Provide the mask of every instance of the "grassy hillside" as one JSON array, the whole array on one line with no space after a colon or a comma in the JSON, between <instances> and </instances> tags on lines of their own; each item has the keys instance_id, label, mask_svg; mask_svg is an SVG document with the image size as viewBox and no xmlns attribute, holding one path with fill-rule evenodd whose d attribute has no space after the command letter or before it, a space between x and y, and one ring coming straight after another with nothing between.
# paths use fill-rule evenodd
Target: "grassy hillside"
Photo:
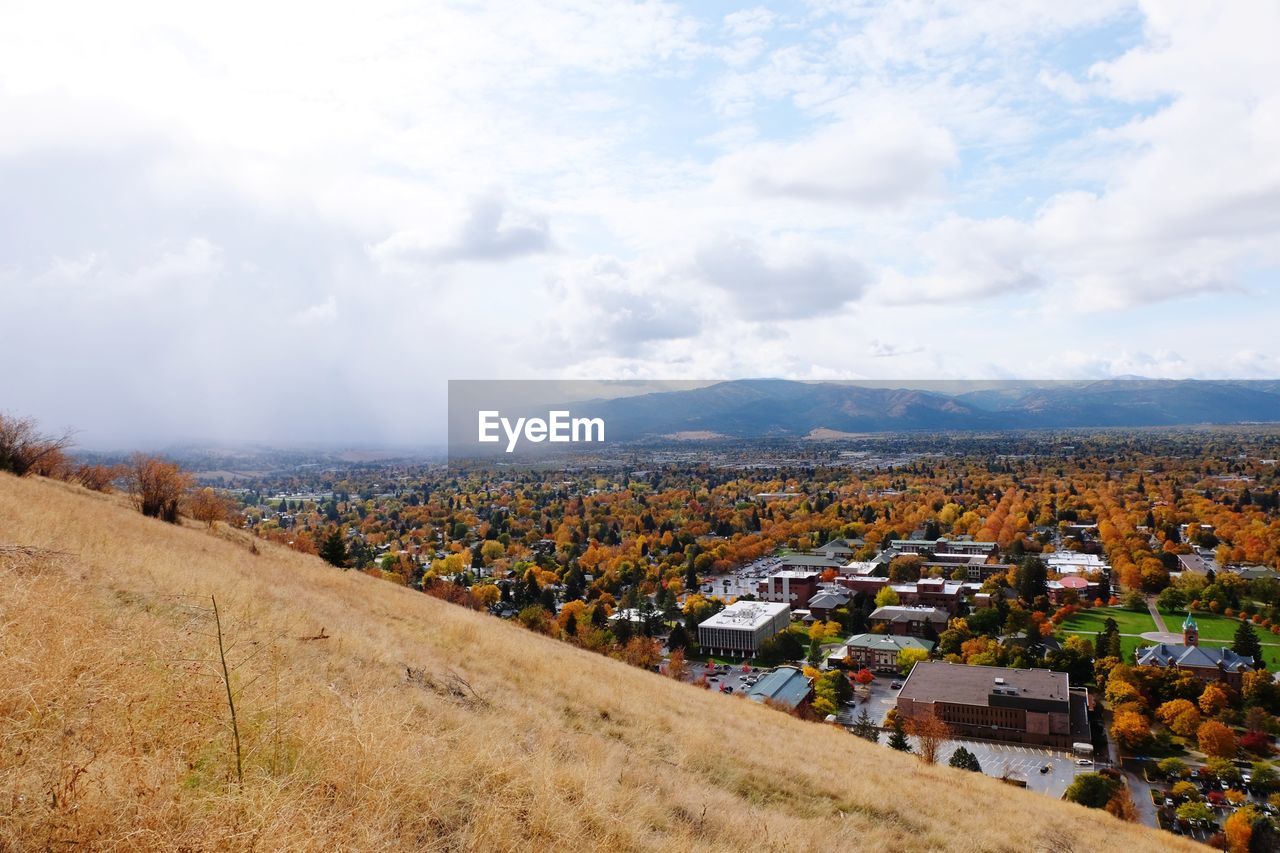
<instances>
[{"instance_id":1,"label":"grassy hillside","mask_svg":"<svg viewBox=\"0 0 1280 853\"><path fill-rule=\"evenodd\" d=\"M1004 850L1193 849L1178 839L951 769L929 767L831 727L804 723L768 709L661 678L385 582L332 569L317 559L260 544L256 556L236 532L171 526L137 515L120 501L61 484L0 474L0 546L23 545L62 553L4 551L0 567L0 849L61 849L75 844L101 849L551 849ZM237 786L224 683L214 676L219 651L208 606L217 595L237 691L244 782Z\"/></svg>"}]
</instances>

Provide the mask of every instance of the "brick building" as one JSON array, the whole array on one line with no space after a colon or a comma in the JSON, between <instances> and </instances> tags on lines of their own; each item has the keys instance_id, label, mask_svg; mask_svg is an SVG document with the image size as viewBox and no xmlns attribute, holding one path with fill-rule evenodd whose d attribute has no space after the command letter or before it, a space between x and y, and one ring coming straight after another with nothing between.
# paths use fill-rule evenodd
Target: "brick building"
<instances>
[{"instance_id":1,"label":"brick building","mask_svg":"<svg viewBox=\"0 0 1280 853\"><path fill-rule=\"evenodd\" d=\"M899 693L896 710L904 719L923 718L931 714L948 723L955 737L992 740L1069 749L1074 742L1089 742L1087 695L1082 688L1071 689L1068 674L1039 669L1011 669L927 661L916 664Z\"/></svg>"}]
</instances>

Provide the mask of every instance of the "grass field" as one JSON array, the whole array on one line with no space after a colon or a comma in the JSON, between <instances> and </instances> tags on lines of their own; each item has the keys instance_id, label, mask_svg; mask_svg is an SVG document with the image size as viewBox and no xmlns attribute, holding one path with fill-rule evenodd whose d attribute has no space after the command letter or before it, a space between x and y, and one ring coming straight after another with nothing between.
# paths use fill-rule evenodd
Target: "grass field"
<instances>
[{"instance_id":1,"label":"grass field","mask_svg":"<svg viewBox=\"0 0 1280 853\"><path fill-rule=\"evenodd\" d=\"M1192 614L1196 622L1201 639L1231 642L1240 623L1238 619L1208 612L1197 611ZM1161 609L1161 613L1170 631L1179 632L1187 611L1168 611ZM1258 629L1259 637L1262 642L1276 641L1280 640L1266 631Z\"/></svg>"},{"instance_id":2,"label":"grass field","mask_svg":"<svg viewBox=\"0 0 1280 853\"><path fill-rule=\"evenodd\" d=\"M1157 626L1149 613L1132 611L1114 607L1105 607L1083 610L1074 614L1063 622L1059 628L1060 632L1066 634L1080 634L1092 637L1101 631L1107 618L1114 618L1121 634L1138 634L1155 631Z\"/></svg>"},{"instance_id":3,"label":"grass field","mask_svg":"<svg viewBox=\"0 0 1280 853\"><path fill-rule=\"evenodd\" d=\"M990 851L1059 850L1194 851L1193 843L1075 805L1009 787L987 776L942 767L854 738L838 727L804 722L772 709L674 681L368 576L260 541L253 553L243 532L167 525L141 516L122 501L53 482L0 474L0 545L49 550L0 549L0 779L7 804L0 819L0 849L199 850L801 850ZM244 779L237 783L235 751L209 596L217 596L233 673Z\"/></svg>"}]
</instances>

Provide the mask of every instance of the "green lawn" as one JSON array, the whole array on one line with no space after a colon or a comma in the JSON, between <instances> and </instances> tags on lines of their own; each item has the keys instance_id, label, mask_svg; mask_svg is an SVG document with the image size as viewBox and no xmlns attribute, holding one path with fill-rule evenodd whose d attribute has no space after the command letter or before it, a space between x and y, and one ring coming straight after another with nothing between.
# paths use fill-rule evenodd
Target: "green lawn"
<instances>
[{"instance_id":1,"label":"green lawn","mask_svg":"<svg viewBox=\"0 0 1280 853\"><path fill-rule=\"evenodd\" d=\"M1231 642L1241 620L1207 612L1198 611L1193 613L1201 639ZM1162 609L1161 613L1170 631L1180 632L1187 611L1166 611ZM1256 627L1261 642L1276 641L1275 635Z\"/></svg>"},{"instance_id":2,"label":"green lawn","mask_svg":"<svg viewBox=\"0 0 1280 853\"><path fill-rule=\"evenodd\" d=\"M1107 618L1113 618L1117 623L1120 633L1136 635L1157 630L1155 624L1149 613L1132 611L1114 607L1104 607L1083 610L1064 620L1059 629L1063 634L1080 634L1092 637L1101 631Z\"/></svg>"}]
</instances>

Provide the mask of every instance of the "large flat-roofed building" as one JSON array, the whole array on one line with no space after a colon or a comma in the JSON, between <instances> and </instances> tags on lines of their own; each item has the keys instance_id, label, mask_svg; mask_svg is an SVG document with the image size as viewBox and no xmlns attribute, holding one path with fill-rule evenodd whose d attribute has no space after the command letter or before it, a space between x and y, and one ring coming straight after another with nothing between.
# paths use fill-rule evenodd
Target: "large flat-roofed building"
<instances>
[{"instance_id":1,"label":"large flat-roofed building","mask_svg":"<svg viewBox=\"0 0 1280 853\"><path fill-rule=\"evenodd\" d=\"M1068 674L1040 669L1010 669L939 662L922 662L916 664L899 693L897 704L898 713L909 719L934 715L948 724L956 737L983 739L1070 749L1074 742L1089 740L1087 697L1083 689L1071 689Z\"/></svg>"},{"instance_id":2,"label":"large flat-roofed building","mask_svg":"<svg viewBox=\"0 0 1280 853\"><path fill-rule=\"evenodd\" d=\"M890 547L897 552L907 554L935 554L973 555L991 557L999 556L999 548L996 542L959 539L939 538L935 540L891 540Z\"/></svg>"},{"instance_id":3,"label":"large flat-roofed building","mask_svg":"<svg viewBox=\"0 0 1280 853\"><path fill-rule=\"evenodd\" d=\"M698 628L698 641L703 652L718 655L750 657L754 656L764 641L787 628L790 622L790 606L786 604L754 601L738 601L701 623Z\"/></svg>"},{"instance_id":4,"label":"large flat-roofed building","mask_svg":"<svg viewBox=\"0 0 1280 853\"><path fill-rule=\"evenodd\" d=\"M1042 559L1048 571L1060 575L1069 575L1102 572L1110 568L1103 557L1097 554L1069 551L1061 551L1043 555Z\"/></svg>"}]
</instances>

